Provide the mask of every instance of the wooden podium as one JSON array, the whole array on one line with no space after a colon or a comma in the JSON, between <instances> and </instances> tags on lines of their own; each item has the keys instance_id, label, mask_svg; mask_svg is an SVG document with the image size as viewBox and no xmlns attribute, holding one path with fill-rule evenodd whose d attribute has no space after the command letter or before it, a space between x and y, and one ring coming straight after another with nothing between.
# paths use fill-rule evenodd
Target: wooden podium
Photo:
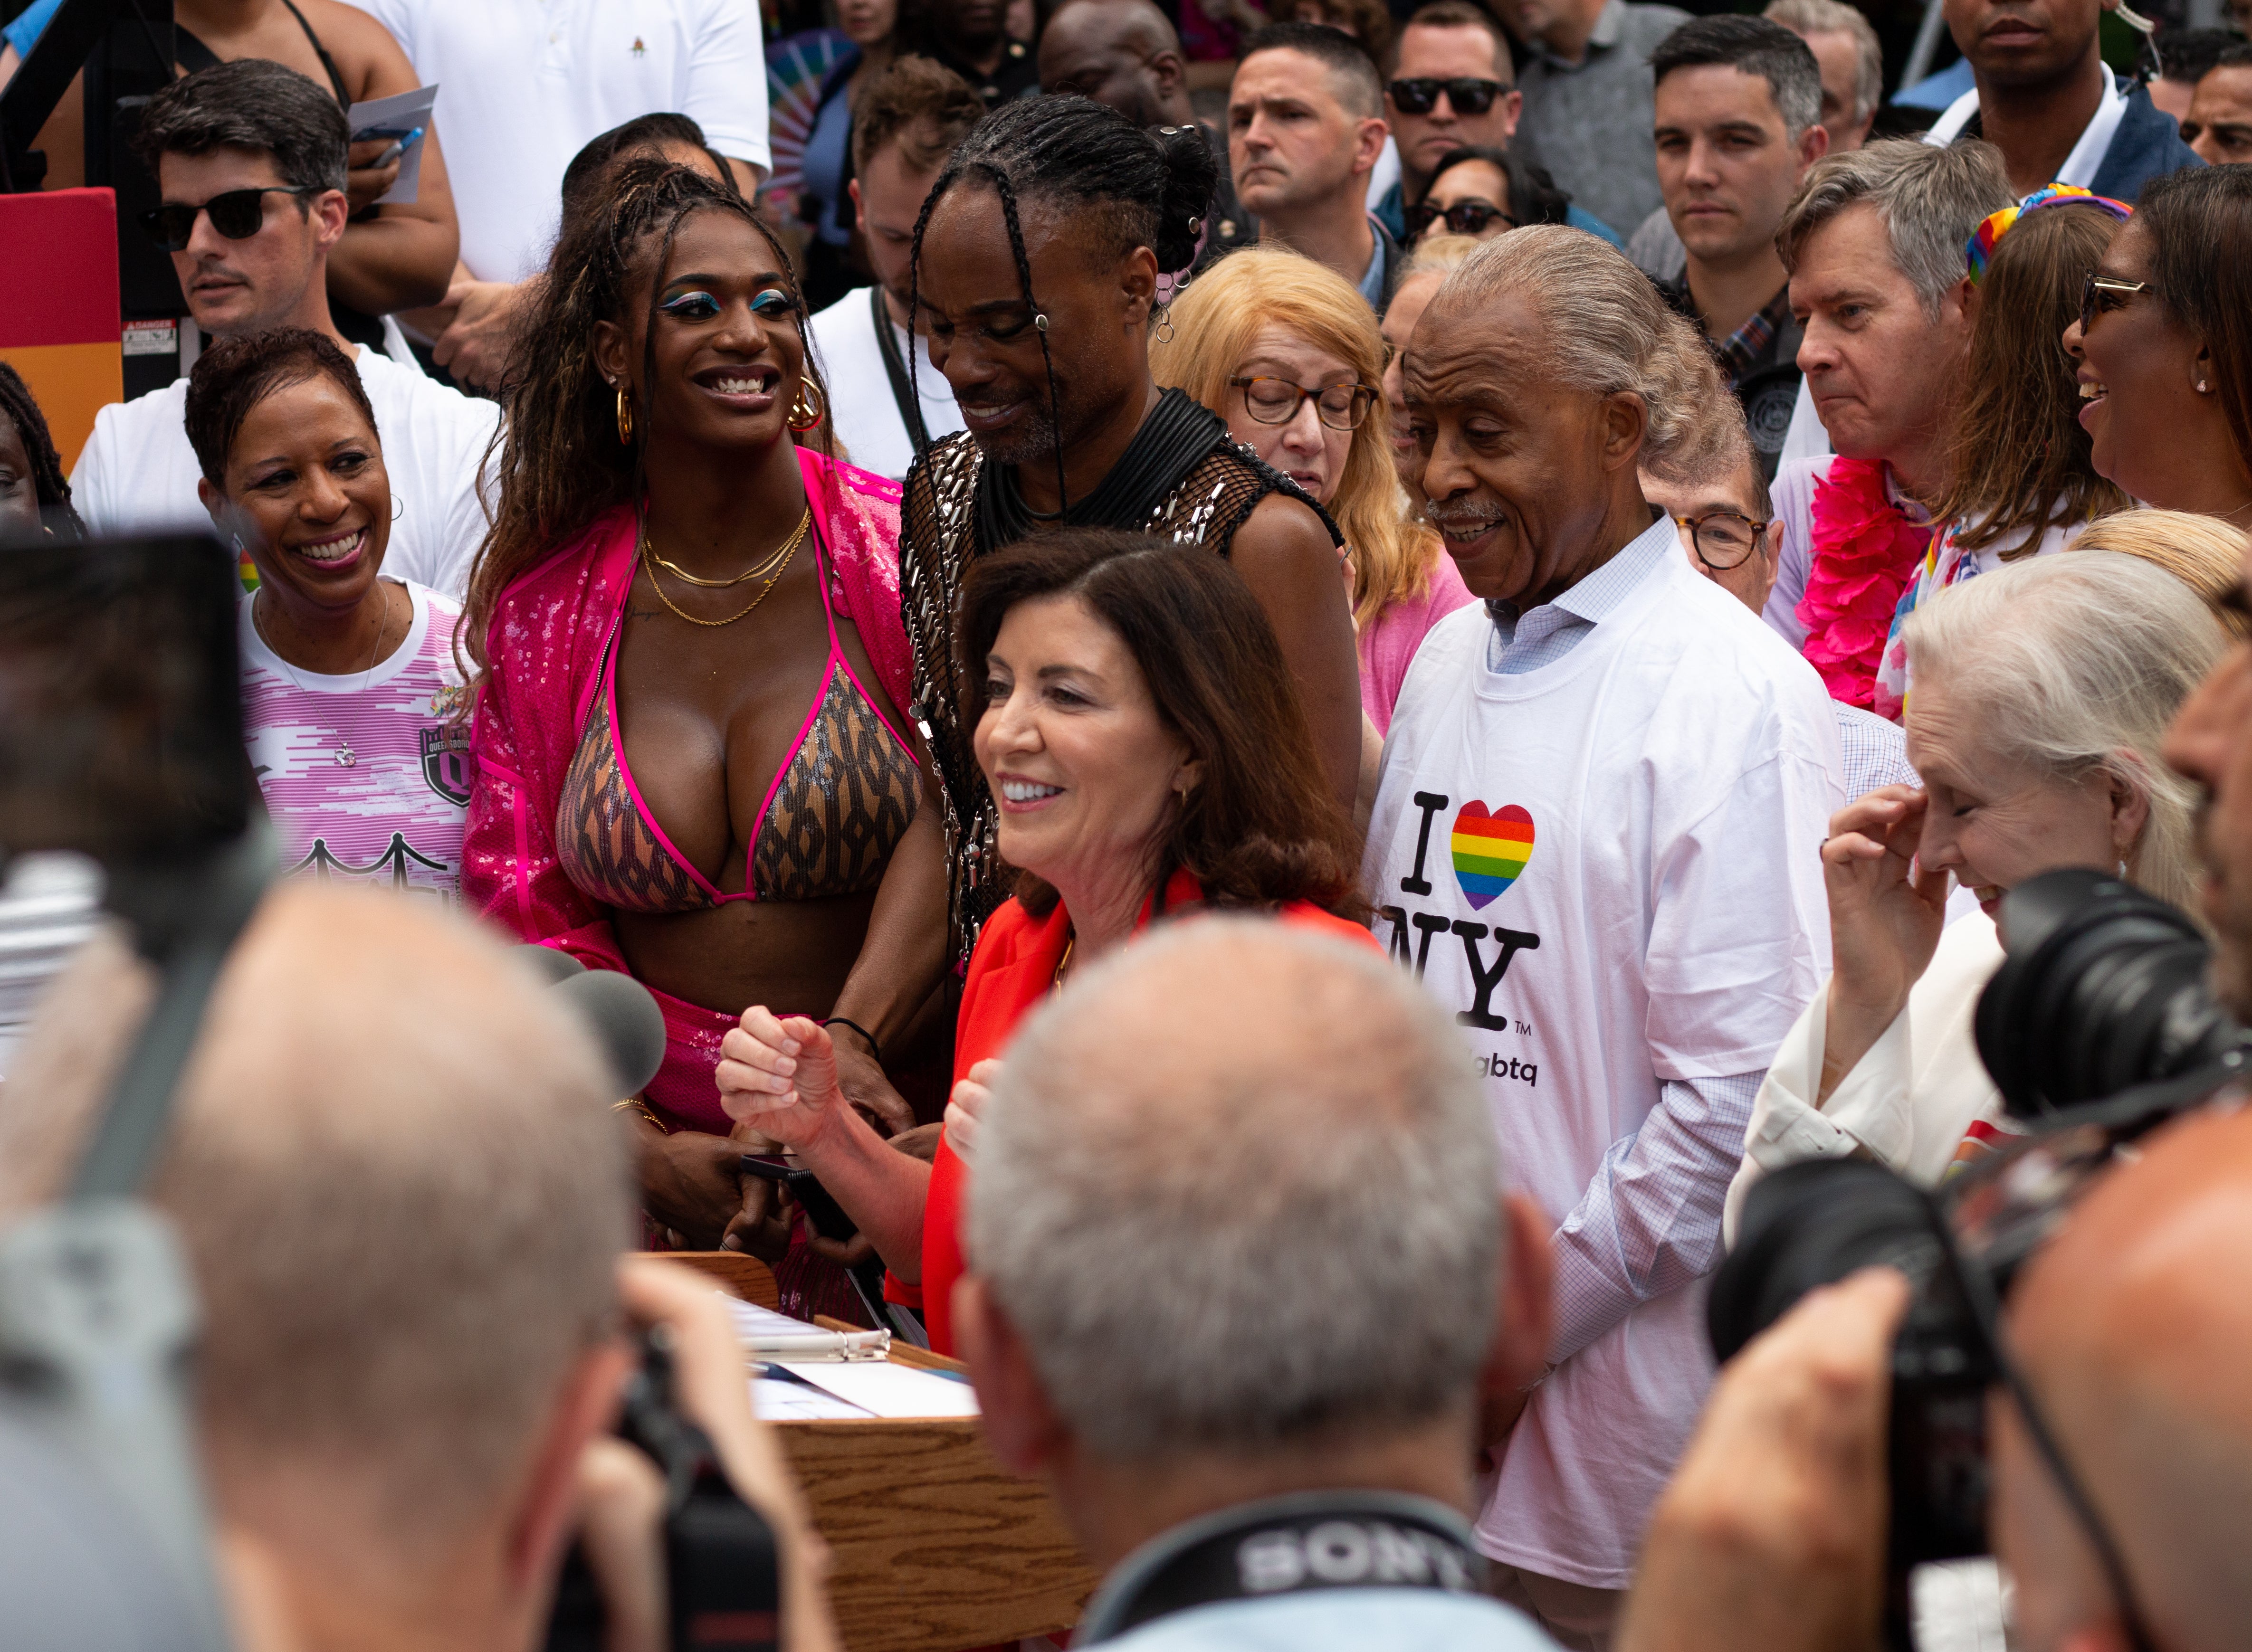
<instances>
[{"instance_id":1,"label":"wooden podium","mask_svg":"<svg viewBox=\"0 0 2252 1652\"><path fill-rule=\"evenodd\" d=\"M830 1592L842 1638L849 1652L956 1652L1054 1632L1072 1625L1099 1580L1064 1529L1044 1487L1017 1478L992 1458L975 1419L870 1419L788 1421L775 1426L806 1494L815 1523L834 1553ZM665 1258L699 1268L740 1298L771 1308L779 1302L772 1275L757 1260L733 1253L686 1253ZM898 1363L960 1371L956 1361L893 1344Z\"/></svg>"}]
</instances>

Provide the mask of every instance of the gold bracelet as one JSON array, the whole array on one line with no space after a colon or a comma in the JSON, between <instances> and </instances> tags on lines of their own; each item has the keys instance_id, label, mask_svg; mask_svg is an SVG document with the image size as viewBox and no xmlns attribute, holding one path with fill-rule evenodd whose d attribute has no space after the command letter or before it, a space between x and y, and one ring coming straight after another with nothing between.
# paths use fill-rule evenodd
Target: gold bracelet
<instances>
[{"instance_id":1,"label":"gold bracelet","mask_svg":"<svg viewBox=\"0 0 2252 1652\"><path fill-rule=\"evenodd\" d=\"M670 1134L668 1128L641 1097L631 1097L613 1104L613 1112L631 1112L654 1127L662 1134Z\"/></svg>"}]
</instances>

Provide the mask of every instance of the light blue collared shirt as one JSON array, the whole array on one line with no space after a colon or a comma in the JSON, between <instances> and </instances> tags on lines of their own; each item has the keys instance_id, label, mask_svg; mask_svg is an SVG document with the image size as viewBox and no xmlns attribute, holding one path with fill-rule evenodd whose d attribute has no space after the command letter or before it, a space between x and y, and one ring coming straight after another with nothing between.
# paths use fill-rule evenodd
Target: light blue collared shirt
<instances>
[{"instance_id":1,"label":"light blue collared shirt","mask_svg":"<svg viewBox=\"0 0 2252 1652\"><path fill-rule=\"evenodd\" d=\"M1519 614L1514 604L1491 599L1486 605L1496 631L1487 649L1487 668L1503 676L1526 674L1562 657L1581 642L1658 566L1664 554L1679 554L1679 537L1671 518L1661 513L1652 525L1602 565L1551 601Z\"/></svg>"}]
</instances>

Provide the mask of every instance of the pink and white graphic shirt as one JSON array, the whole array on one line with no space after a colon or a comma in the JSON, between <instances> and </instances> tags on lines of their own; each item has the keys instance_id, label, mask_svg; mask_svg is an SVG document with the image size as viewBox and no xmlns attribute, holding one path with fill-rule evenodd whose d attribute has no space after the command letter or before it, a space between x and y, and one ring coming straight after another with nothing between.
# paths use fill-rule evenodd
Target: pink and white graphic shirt
<instances>
[{"instance_id":1,"label":"pink and white graphic shirt","mask_svg":"<svg viewBox=\"0 0 2252 1652\"><path fill-rule=\"evenodd\" d=\"M247 598L239 610L248 752L282 847L284 872L434 893L448 904L458 899L462 843L472 772L467 722L458 717L466 693L451 651L459 605L410 580L413 620L404 642L368 672L334 677L302 670L278 657L258 635Z\"/></svg>"}]
</instances>

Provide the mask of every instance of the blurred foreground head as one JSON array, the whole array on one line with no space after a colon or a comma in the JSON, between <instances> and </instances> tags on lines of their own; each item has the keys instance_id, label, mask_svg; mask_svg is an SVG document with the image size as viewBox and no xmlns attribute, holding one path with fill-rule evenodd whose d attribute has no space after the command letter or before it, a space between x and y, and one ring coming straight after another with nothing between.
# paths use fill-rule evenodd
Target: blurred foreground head
<instances>
[{"instance_id":1,"label":"blurred foreground head","mask_svg":"<svg viewBox=\"0 0 2252 1652\"><path fill-rule=\"evenodd\" d=\"M2009 1328L2032 1388L2116 1543L2151 1635L2168 1652L2210 1652L2241 1645L2252 1614L2252 1566L2246 1563L2242 1534L2252 1526L2252 1391L2242 1376L2252 1357L2252 1115L2193 1117L2151 1140L2143 1157L2116 1170L2074 1211L2058 1239L2033 1260L2013 1295ZM2088 1651L2127 1646L2118 1607L2083 1531L2029 1440L2015 1408L1997 1400L1995 1547L2013 1578L2017 1643L2033 1652Z\"/></svg>"},{"instance_id":2,"label":"blurred foreground head","mask_svg":"<svg viewBox=\"0 0 2252 1652\"><path fill-rule=\"evenodd\" d=\"M1005 1461L1047 1475L1090 1552L1102 1563L1188 1515L1285 1491L1353 1486L1417 1491L1459 1505L1467 1494L1473 1405L1491 1351L1520 1380L1545 1347L1546 1274L1536 1263L1504 1282L1505 1218L1493 1131L1461 1037L1406 973L1379 954L1261 919L1200 918L1136 944L1081 977L1027 1024L1009 1053L980 1131L966 1225L973 1274L956 1294L956 1322L984 1400L987 1427ZM1512 1200L1507 1218L1512 1261L1524 1237Z\"/></svg>"},{"instance_id":3,"label":"blurred foreground head","mask_svg":"<svg viewBox=\"0 0 2252 1652\"><path fill-rule=\"evenodd\" d=\"M537 1627L569 1509L570 1470L584 1438L607 1420L623 1356L615 1346L615 1260L627 1242L631 1207L624 1139L608 1109L604 1061L588 1036L499 945L423 903L299 884L274 891L233 953L212 1000L150 1195L177 1225L203 1302L198 1413L218 1524L270 1555L304 1642L319 1646L351 1624L507 1646ZM82 1149L94 1113L149 1003L152 979L115 936L101 935L56 985L0 1098L0 1207L16 1211L54 1196Z\"/></svg>"}]
</instances>

